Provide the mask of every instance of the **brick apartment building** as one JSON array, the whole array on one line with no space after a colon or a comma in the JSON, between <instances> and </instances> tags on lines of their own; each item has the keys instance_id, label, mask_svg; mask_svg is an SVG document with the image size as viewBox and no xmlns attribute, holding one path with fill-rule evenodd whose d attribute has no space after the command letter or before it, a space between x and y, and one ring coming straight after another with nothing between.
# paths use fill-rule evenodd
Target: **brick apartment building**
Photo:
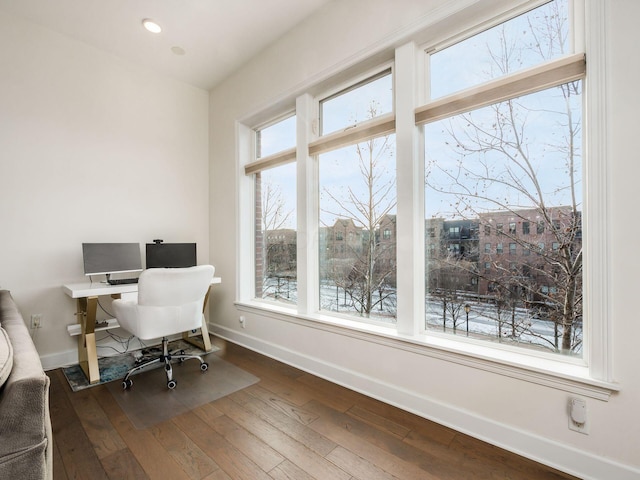
<instances>
[{"instance_id":1,"label":"brick apartment building","mask_svg":"<svg viewBox=\"0 0 640 480\"><path fill-rule=\"evenodd\" d=\"M432 292L455 290L478 293L477 263L478 259L478 220L445 220L440 217L425 220L425 234L426 288Z\"/></svg>"},{"instance_id":2,"label":"brick apartment building","mask_svg":"<svg viewBox=\"0 0 640 480\"><path fill-rule=\"evenodd\" d=\"M431 291L453 289L481 296L494 296L497 286L514 285L521 290L526 287L528 300L534 300L532 292L552 293L555 287L554 257L562 246L565 231L576 223L571 209L565 206L547 209L547 218L543 218L539 209L528 209L482 213L475 219L446 220L442 218L430 218L425 221L425 259L427 266L426 286ZM340 218L332 226L320 228L319 244L322 253L321 278L331 278L337 269L347 270L352 267L354 260L365 252L369 233L360 228L350 219ZM280 229L266 233L266 271L270 274L284 274L288 272L295 276L296 232L291 229ZM390 284L395 285L396 245L396 215L385 215L375 233L376 247L376 267L379 272L394 272L389 277ZM575 235L574 242L581 242L581 231ZM524 292L513 292L521 297Z\"/></svg>"},{"instance_id":3,"label":"brick apartment building","mask_svg":"<svg viewBox=\"0 0 640 480\"><path fill-rule=\"evenodd\" d=\"M543 294L554 293L558 272L557 261L559 251L570 236L566 234L570 229L580 225L580 218L575 219L571 207L563 207L547 208L547 218L537 209L528 209L509 212L492 212L479 215L479 281L478 290L480 294L493 293L496 284L505 284L505 278L511 278L511 283L520 287L528 286L531 292L538 291ZM575 235L573 247L579 246L581 239L581 229Z\"/></svg>"},{"instance_id":4,"label":"brick apartment building","mask_svg":"<svg viewBox=\"0 0 640 480\"><path fill-rule=\"evenodd\" d=\"M366 261L367 247L371 234L365 229L360 228L350 219L338 218L332 226L321 228L319 234L319 246L321 253L320 271L321 278L329 278L348 275L356 263ZM395 274L396 252L396 215L385 215L374 233L375 245L375 272L385 275L388 283L395 285L396 278Z\"/></svg>"}]
</instances>

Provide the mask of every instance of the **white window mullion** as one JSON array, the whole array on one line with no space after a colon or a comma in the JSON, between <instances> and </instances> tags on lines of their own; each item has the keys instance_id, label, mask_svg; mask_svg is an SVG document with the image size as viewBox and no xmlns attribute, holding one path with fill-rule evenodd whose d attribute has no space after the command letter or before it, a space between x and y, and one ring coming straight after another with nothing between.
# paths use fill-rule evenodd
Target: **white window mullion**
<instances>
[{"instance_id":1,"label":"white window mullion","mask_svg":"<svg viewBox=\"0 0 640 480\"><path fill-rule=\"evenodd\" d=\"M606 64L605 58L607 45L605 37L605 20L606 6L604 0L587 0L585 11L585 25L586 47L589 60L585 93L586 140L585 185L585 207L584 230L587 234L584 244L584 256L589 260L584 262L584 273L587 295L585 295L585 351L591 377L608 382L613 381L611 340L612 316L609 301L611 297L609 272L608 265L612 265L609 239L610 229L608 225L609 213L608 200L611 189L609 185L608 165L607 126L608 122L607 105Z\"/></svg>"},{"instance_id":2,"label":"white window mullion","mask_svg":"<svg viewBox=\"0 0 640 480\"><path fill-rule=\"evenodd\" d=\"M236 255L237 262L236 297L236 301L247 301L255 297L255 292L255 199L254 176L247 176L244 172L244 166L248 160L253 158L255 132L243 123L236 122L237 170L238 191L244 193L237 196L236 204L237 220L237 236L239 240L238 251Z\"/></svg>"},{"instance_id":3,"label":"white window mullion","mask_svg":"<svg viewBox=\"0 0 640 480\"><path fill-rule=\"evenodd\" d=\"M417 102L417 72L421 70L417 64L422 55L417 50L415 43L408 43L396 49L395 62L395 84L396 142L397 188L397 290L398 294L397 313L397 331L405 336L418 334L425 319L424 296L424 249L423 245L424 225L424 188L423 184L424 156L419 154L419 130L414 121L414 109Z\"/></svg>"},{"instance_id":4,"label":"white window mullion","mask_svg":"<svg viewBox=\"0 0 640 480\"><path fill-rule=\"evenodd\" d=\"M297 243L298 313L305 314L316 312L319 307L318 241L318 181L317 168L315 159L309 156L309 144L316 138L317 126L316 103L311 95L306 94L296 98L297 140L296 152L297 170Z\"/></svg>"}]
</instances>

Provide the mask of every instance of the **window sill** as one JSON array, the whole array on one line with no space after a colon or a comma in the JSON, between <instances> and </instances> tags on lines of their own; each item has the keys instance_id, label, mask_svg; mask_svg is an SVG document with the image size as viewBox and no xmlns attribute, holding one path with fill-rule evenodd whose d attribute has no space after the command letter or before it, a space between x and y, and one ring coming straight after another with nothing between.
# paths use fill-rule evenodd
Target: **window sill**
<instances>
[{"instance_id":1,"label":"window sill","mask_svg":"<svg viewBox=\"0 0 640 480\"><path fill-rule=\"evenodd\" d=\"M411 352L446 361L545 386L570 393L603 401L608 401L611 395L621 389L618 384L591 378L586 365L519 353L509 350L491 347L468 341L448 338L436 335L418 335L412 336L400 334L394 328L321 314L306 315L298 314L294 309L281 305L256 301L236 302L237 308L242 311L325 331Z\"/></svg>"}]
</instances>

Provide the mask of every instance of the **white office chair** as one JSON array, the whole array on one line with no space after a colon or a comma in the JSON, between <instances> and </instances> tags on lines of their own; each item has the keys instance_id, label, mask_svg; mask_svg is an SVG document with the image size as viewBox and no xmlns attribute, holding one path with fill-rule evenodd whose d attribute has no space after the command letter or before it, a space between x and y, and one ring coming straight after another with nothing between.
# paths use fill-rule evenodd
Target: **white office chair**
<instances>
[{"instance_id":1,"label":"white office chair","mask_svg":"<svg viewBox=\"0 0 640 480\"><path fill-rule=\"evenodd\" d=\"M211 264L186 268L154 268L143 271L139 277L137 301L117 299L113 301L113 307L120 326L142 340L148 340L162 337L162 355L134 367L125 376L122 383L124 389L130 388L133 383L129 376L150 365L164 362L168 389L174 389L178 383L173 378L171 360L176 358L181 362L186 359L199 358L201 371L206 371L209 365L198 355L185 355L183 350L177 354L168 351L168 336L200 328L203 321L203 305L215 271Z\"/></svg>"}]
</instances>

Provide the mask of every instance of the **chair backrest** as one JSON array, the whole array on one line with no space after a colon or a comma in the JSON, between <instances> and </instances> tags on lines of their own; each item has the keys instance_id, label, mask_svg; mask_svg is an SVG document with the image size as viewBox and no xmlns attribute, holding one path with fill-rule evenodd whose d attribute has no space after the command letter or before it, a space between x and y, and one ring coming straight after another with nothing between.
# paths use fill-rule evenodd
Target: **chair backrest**
<instances>
[{"instance_id":1,"label":"chair backrest","mask_svg":"<svg viewBox=\"0 0 640 480\"><path fill-rule=\"evenodd\" d=\"M201 265L187 268L154 268L143 271L138 279L138 305L153 306L178 306L195 302L203 302L216 270L212 265Z\"/></svg>"}]
</instances>

